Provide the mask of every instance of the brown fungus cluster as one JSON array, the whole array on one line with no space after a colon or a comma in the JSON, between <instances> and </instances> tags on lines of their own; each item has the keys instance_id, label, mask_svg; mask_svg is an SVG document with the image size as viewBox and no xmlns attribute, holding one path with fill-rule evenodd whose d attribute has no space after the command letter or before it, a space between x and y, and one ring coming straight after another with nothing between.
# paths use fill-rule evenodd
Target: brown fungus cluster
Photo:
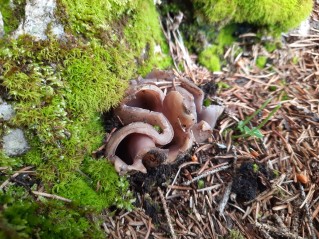
<instances>
[{"instance_id":1,"label":"brown fungus cluster","mask_svg":"<svg viewBox=\"0 0 319 239\"><path fill-rule=\"evenodd\" d=\"M223 113L224 107L217 105L203 106L204 92L193 83L186 79L181 77L177 77L171 72L155 70L144 79L133 80L128 90L127 95L118 107L114 111L116 115L125 126L114 132L110 139L107 143L105 151L107 158L113 162L117 171L122 174L134 170L146 173L148 168L156 167L162 164L169 164L174 162L178 156L186 153L191 147L194 142L201 143L209 138L218 118Z\"/></svg>"}]
</instances>

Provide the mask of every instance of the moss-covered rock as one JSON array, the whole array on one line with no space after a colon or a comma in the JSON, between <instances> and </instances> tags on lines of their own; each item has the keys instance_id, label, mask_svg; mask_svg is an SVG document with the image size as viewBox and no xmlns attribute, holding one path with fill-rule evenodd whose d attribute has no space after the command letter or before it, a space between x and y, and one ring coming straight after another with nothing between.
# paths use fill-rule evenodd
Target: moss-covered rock
<instances>
[{"instance_id":1,"label":"moss-covered rock","mask_svg":"<svg viewBox=\"0 0 319 239\"><path fill-rule=\"evenodd\" d=\"M14 6L10 6L10 1L4 1L0 8L4 21L6 35L0 41L0 96L14 107L16 114L10 121L3 122L0 128L0 137L4 134L8 128L16 127L24 130L30 149L26 154L18 157L8 157L0 149L0 167L8 168L0 177L0 184L22 166L34 166L36 181L31 185L25 185L25 189L12 185L0 191L0 199L11 198L6 207L0 207L0 228L6 227L11 230L0 235L6 238L29 238L36 235L40 238L53 238L54 232L60 238L87 238L89 231L98 228L94 222L86 217L88 213L99 213L102 209L113 205L122 208L130 209L132 200L126 179L118 176L112 165L104 159L93 159L90 154L102 144L105 135L100 114L119 103L128 85L128 80L142 74L146 74L152 67L165 68L171 64L171 59L164 53L155 55L154 50L157 45L165 52L166 46L158 20L158 15L152 0L143 1L121 0L111 1L99 0L89 1L57 0L57 7L55 11L55 17L64 27L65 36L57 40L51 30L52 25L48 24L46 31L47 39L39 40L27 35L19 36L16 40L9 37L19 24L13 21L18 10L23 11L26 2L14 0ZM48 199L44 203L35 202L30 194L32 185L32 190L44 187L45 192L55 194L73 200L68 204ZM24 196L18 201L14 190L21 191ZM58 217L63 217L62 223L54 223ZM45 226L51 224L55 226L51 231ZM96 233L96 237L103 234Z\"/></svg>"},{"instance_id":2,"label":"moss-covered rock","mask_svg":"<svg viewBox=\"0 0 319 239\"><path fill-rule=\"evenodd\" d=\"M208 21L212 23L220 23L225 24L230 22L241 23L246 22L257 26L264 27L276 32L285 31L297 26L305 19L309 16L313 5L313 0L261 0L257 1L245 0L237 0L233 1L225 0L193 0L197 7L199 16L203 16Z\"/></svg>"}]
</instances>

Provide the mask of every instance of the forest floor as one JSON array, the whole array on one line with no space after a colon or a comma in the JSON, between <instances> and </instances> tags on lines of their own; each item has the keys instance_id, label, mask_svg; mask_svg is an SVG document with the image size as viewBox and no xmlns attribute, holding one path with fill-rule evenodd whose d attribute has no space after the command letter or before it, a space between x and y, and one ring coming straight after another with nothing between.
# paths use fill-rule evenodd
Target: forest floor
<instances>
[{"instance_id":1,"label":"forest floor","mask_svg":"<svg viewBox=\"0 0 319 239\"><path fill-rule=\"evenodd\" d=\"M271 52L267 51L263 44L252 41L254 34L241 35L241 41L234 44L225 51L224 59L227 63L220 73L209 74L201 68L193 67L191 78L197 83L202 83L200 77L205 75L205 81L212 80L219 86L214 99L224 104L226 109L218 124L210 142L205 144L194 146L187 160L181 162L170 169L159 169L156 173L152 172L144 176L145 181L137 181L131 178L132 188L136 197L136 207L132 212L118 211L112 216L106 211L103 226L110 238L272 238L319 238L319 31L313 28L308 36L302 36L292 33L284 36L280 47ZM256 111L256 115L240 131L239 122L243 122ZM319 9L317 5L312 16L312 21L318 25ZM266 59L264 67L256 66L259 57ZM245 50L238 54L239 49ZM262 123L267 118L266 124Z\"/></svg>"}]
</instances>

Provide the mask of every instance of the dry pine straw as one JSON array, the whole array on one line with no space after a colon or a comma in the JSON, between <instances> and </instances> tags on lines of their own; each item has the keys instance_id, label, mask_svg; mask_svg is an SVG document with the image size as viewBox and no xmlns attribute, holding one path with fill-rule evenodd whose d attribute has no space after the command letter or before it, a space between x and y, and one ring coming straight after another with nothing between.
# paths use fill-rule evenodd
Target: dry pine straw
<instances>
[{"instance_id":1,"label":"dry pine straw","mask_svg":"<svg viewBox=\"0 0 319 239\"><path fill-rule=\"evenodd\" d=\"M238 229L245 238L319 238L319 93L319 55L316 49L319 45L319 36L311 36L303 39L295 35L294 41L283 46L283 49L269 53L260 45L254 45L249 56L240 55L235 57L236 45L232 46L224 55L228 63L221 74L214 75L216 82L224 82L232 87L219 92L218 96L227 107L225 117L221 120L212 140L209 144L198 145L194 148L191 160L180 165L173 181L160 189L164 195L152 198L160 208L160 221L155 224L142 208L137 208L131 212L121 212L112 217L107 217L103 225L110 238L214 238L227 235L230 229ZM265 163L270 169L278 171L278 176L269 182L268 189L249 202L237 202L230 190L235 169L243 162L248 160L260 163ZM234 125L255 111L269 98L273 98L271 102L252 122L253 127L258 125L277 104L281 103L281 108L262 129L264 137L261 141L254 138L233 140L231 135L235 134ZM255 61L259 55L266 56L271 61L262 70L255 66ZM192 73L192 78L207 76L207 72L195 67ZM215 143L226 146L226 150L221 150Z\"/></svg>"},{"instance_id":2,"label":"dry pine straw","mask_svg":"<svg viewBox=\"0 0 319 239\"><path fill-rule=\"evenodd\" d=\"M177 172L171 176L170 184L153 190L159 195L151 199L161 209L157 216L158 221L153 223L154 214L146 215L145 209L137 208L131 212L120 212L112 217L107 216L103 226L110 238L215 238L229 234L229 229L237 229L246 238L319 238L319 96L319 35L313 28L314 35L306 37L294 35L287 38L288 43L280 50L269 53L260 45L247 46L251 47L249 56L235 53L239 46L234 45L226 51L225 58L228 64L221 73L214 75L215 81L227 83L231 88L219 92L218 96L227 107L226 115L221 121L210 143L195 146L189 161L179 165ZM270 169L278 171L278 177L267 183L268 189L249 202L237 202L230 190L235 170L245 161L253 161L257 163L265 163ZM232 130L238 121L253 113L269 98L273 98L271 102L256 119L251 120L253 126L258 125L276 105L281 104L281 108L262 129L263 139L233 139L231 134L237 134ZM197 67L188 60L183 61L185 55L183 42L175 36L180 33L163 29L169 43L175 65L183 64L187 75L198 85L207 82L211 77L207 70ZM255 63L258 56L265 56L270 60L264 69L259 69ZM312 19L318 21L318 12L314 10ZM142 200L145 195L139 195L138 200ZM227 148L223 150L219 148L218 144ZM241 44L245 45L244 38Z\"/></svg>"}]
</instances>

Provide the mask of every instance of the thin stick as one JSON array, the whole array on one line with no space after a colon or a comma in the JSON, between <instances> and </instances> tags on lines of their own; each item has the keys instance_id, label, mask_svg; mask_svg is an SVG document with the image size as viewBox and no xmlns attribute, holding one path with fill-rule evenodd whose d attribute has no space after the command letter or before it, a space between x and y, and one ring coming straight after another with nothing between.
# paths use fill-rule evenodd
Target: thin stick
<instances>
[{"instance_id":1,"label":"thin stick","mask_svg":"<svg viewBox=\"0 0 319 239\"><path fill-rule=\"evenodd\" d=\"M179 166L178 172L177 172L171 185L172 186L174 185L177 179L177 178L179 175L182 168L188 165L194 164L198 164L198 162L186 162ZM167 198L172 188L173 187L169 187L165 196Z\"/></svg>"},{"instance_id":2,"label":"thin stick","mask_svg":"<svg viewBox=\"0 0 319 239\"><path fill-rule=\"evenodd\" d=\"M223 216L224 218L224 210L228 202L230 194L231 194L231 190L233 182L232 180L228 185L225 191L222 199L217 210L219 211L219 215ZM236 164L238 159L237 154L236 148L233 146L232 145L232 149L234 156L234 160L232 164L233 168L233 173L235 173L236 169Z\"/></svg>"},{"instance_id":3,"label":"thin stick","mask_svg":"<svg viewBox=\"0 0 319 239\"><path fill-rule=\"evenodd\" d=\"M230 182L226 188L222 199L219 204L217 211L218 211L220 216L224 217L224 210L228 202L231 191L232 186L232 182Z\"/></svg>"},{"instance_id":4,"label":"thin stick","mask_svg":"<svg viewBox=\"0 0 319 239\"><path fill-rule=\"evenodd\" d=\"M257 228L262 230L263 229L270 232L275 235L279 237L285 237L291 239L303 239L303 237L301 237L288 231L278 229L277 227L271 226L267 224L262 224L258 222L255 223L255 224Z\"/></svg>"},{"instance_id":5,"label":"thin stick","mask_svg":"<svg viewBox=\"0 0 319 239\"><path fill-rule=\"evenodd\" d=\"M32 191L32 193L36 195L45 197L59 200L67 202L70 202L68 203L72 202L72 200L56 195L46 193L37 191Z\"/></svg>"},{"instance_id":6,"label":"thin stick","mask_svg":"<svg viewBox=\"0 0 319 239\"><path fill-rule=\"evenodd\" d=\"M272 239L274 238L270 236L266 231L267 230L261 229L260 228L260 232L262 236L266 239Z\"/></svg>"},{"instance_id":7,"label":"thin stick","mask_svg":"<svg viewBox=\"0 0 319 239\"><path fill-rule=\"evenodd\" d=\"M0 190L3 190L1 189L5 188L5 186L9 184L9 182L20 174L23 173L31 173L29 172L33 173L35 171L27 171L30 169L34 167L32 166L27 166L29 167L22 168L22 169L17 171L9 178L3 182L0 186Z\"/></svg>"},{"instance_id":8,"label":"thin stick","mask_svg":"<svg viewBox=\"0 0 319 239\"><path fill-rule=\"evenodd\" d=\"M158 187L157 189L159 193L161 201L163 205L164 210L167 220L168 224L170 229L171 235L173 239L177 239L173 226L171 220L169 212L162 190Z\"/></svg>"},{"instance_id":9,"label":"thin stick","mask_svg":"<svg viewBox=\"0 0 319 239\"><path fill-rule=\"evenodd\" d=\"M152 227L151 223L152 225L152 220L150 219L148 223L148 227L147 232L145 236L145 239L148 239L151 231L151 225Z\"/></svg>"},{"instance_id":10,"label":"thin stick","mask_svg":"<svg viewBox=\"0 0 319 239\"><path fill-rule=\"evenodd\" d=\"M308 218L309 225L310 227L310 231L312 239L317 239L314 226L313 223L312 217L310 211L308 202L307 202L305 193L303 185L300 183L299 182L299 187L301 191L301 196L304 201L304 206L307 218Z\"/></svg>"},{"instance_id":11,"label":"thin stick","mask_svg":"<svg viewBox=\"0 0 319 239\"><path fill-rule=\"evenodd\" d=\"M184 183L183 184L188 186L189 185L194 182L200 179L208 176L209 175L214 174L220 171L230 168L231 166L230 164L226 164L228 165L221 166L217 168L215 168L204 173L188 181L187 181Z\"/></svg>"}]
</instances>

